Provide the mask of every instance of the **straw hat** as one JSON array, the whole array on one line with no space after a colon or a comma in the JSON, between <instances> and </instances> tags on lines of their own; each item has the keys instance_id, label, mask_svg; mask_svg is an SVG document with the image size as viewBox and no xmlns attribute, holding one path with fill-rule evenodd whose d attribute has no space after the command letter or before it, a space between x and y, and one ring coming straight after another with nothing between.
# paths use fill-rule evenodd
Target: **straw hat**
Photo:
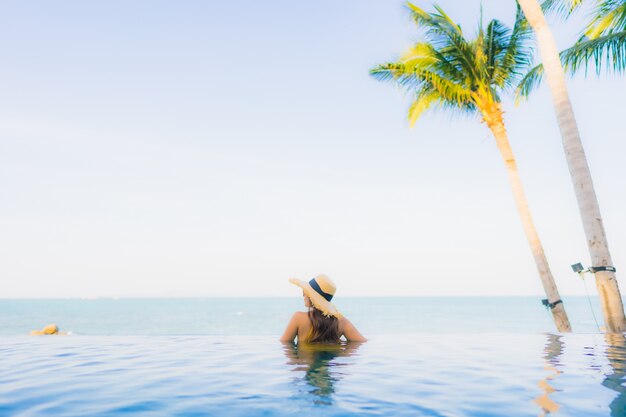
<instances>
[{"instance_id":1,"label":"straw hat","mask_svg":"<svg viewBox=\"0 0 626 417\"><path fill-rule=\"evenodd\" d=\"M289 279L289 282L303 289L306 295L310 298L312 305L326 316L333 316L340 319L343 315L336 309L334 305L330 302L336 291L336 285L325 275L321 274L307 282L294 278Z\"/></svg>"}]
</instances>

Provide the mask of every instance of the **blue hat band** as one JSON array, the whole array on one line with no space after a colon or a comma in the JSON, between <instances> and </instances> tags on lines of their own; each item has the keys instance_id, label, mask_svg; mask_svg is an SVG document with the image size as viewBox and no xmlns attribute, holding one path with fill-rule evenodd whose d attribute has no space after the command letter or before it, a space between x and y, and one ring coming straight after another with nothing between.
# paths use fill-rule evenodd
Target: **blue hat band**
<instances>
[{"instance_id":1,"label":"blue hat band","mask_svg":"<svg viewBox=\"0 0 626 417\"><path fill-rule=\"evenodd\" d=\"M316 278L314 278L309 281L309 285L319 294L325 299L330 302L332 300L333 296L333 295L324 292L320 287L315 279Z\"/></svg>"}]
</instances>

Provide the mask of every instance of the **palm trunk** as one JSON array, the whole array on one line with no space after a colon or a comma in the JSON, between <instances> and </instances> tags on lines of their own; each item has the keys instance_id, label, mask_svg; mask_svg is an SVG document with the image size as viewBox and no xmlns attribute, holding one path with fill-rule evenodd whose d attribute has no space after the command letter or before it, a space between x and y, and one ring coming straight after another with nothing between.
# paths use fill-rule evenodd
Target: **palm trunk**
<instances>
[{"instance_id":1,"label":"palm trunk","mask_svg":"<svg viewBox=\"0 0 626 417\"><path fill-rule=\"evenodd\" d=\"M487 110L483 112L483 119L494 135L496 143L505 164L515 201L522 223L523 228L536 264L544 290L551 305L551 310L556 327L559 332L571 332L571 327L564 306L559 294L540 240L532 219L519 174L504 124L502 111L498 103L492 103ZM561 301L555 305L556 301Z\"/></svg>"},{"instance_id":2,"label":"palm trunk","mask_svg":"<svg viewBox=\"0 0 626 417\"><path fill-rule=\"evenodd\" d=\"M595 191L566 86L564 73L553 36L537 0L517 0L535 33L542 58L545 74L551 91L566 157L572 179L593 266L613 266L606 236ZM607 270L595 273L597 287L602 307L607 332L626 332L626 319L615 273Z\"/></svg>"}]
</instances>

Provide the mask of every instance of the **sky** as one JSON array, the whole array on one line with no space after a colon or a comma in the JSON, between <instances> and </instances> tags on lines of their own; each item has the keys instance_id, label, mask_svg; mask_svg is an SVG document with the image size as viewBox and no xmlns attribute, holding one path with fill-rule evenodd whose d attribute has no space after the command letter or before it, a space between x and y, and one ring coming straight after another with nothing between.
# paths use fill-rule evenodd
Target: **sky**
<instances>
[{"instance_id":1,"label":"sky","mask_svg":"<svg viewBox=\"0 0 626 417\"><path fill-rule=\"evenodd\" d=\"M64 1L1 1L0 23L0 298L31 297L298 296L299 290L286 282L291 277L307 279L324 272L336 282L339 296L441 296L542 295L542 287L520 223L502 161L488 130L477 118L428 113L410 130L406 116L411 97L391 84L380 83L369 76L369 68L394 59L420 37L401 1L350 0L309 2L125 1L90 2ZM532 213L561 295L585 295L584 283L571 271L570 264L590 260L547 86L543 84L529 100L518 105L505 97L506 123ZM619 282L625 287L620 268L626 268L626 197L623 192L626 166L620 159L626 150L621 125L626 79L579 75L567 82L599 199ZM476 28L482 3L484 19L513 20L515 2L498 0L468 1L442 0L438 3L470 34ZM565 23L551 19L560 48L572 43L584 15ZM596 294L592 276L586 286ZM431 2L415 1L430 11Z\"/></svg>"}]
</instances>

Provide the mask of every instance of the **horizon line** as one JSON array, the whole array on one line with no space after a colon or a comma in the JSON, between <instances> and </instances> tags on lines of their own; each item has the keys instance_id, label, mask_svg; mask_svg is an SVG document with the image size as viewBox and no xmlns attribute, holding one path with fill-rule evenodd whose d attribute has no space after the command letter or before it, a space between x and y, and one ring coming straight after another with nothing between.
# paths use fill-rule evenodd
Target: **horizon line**
<instances>
[{"instance_id":1,"label":"horizon line","mask_svg":"<svg viewBox=\"0 0 626 417\"><path fill-rule=\"evenodd\" d=\"M298 298L297 296L289 295L274 295L270 296L248 295L208 295L204 296L200 295L187 296L183 295L178 296L136 295L128 296L69 296L65 297L61 296L45 297L0 297L0 301L11 300L84 300L86 301L108 299L112 300L131 299L214 299L218 298L225 299L238 299L247 298L251 299L272 298ZM537 294L532 294L514 295L510 294L494 295L460 295L455 295L357 295L351 295L341 296L340 299L351 298L515 298L530 297L545 298L545 295ZM566 294L561 297L598 297L598 294Z\"/></svg>"}]
</instances>

